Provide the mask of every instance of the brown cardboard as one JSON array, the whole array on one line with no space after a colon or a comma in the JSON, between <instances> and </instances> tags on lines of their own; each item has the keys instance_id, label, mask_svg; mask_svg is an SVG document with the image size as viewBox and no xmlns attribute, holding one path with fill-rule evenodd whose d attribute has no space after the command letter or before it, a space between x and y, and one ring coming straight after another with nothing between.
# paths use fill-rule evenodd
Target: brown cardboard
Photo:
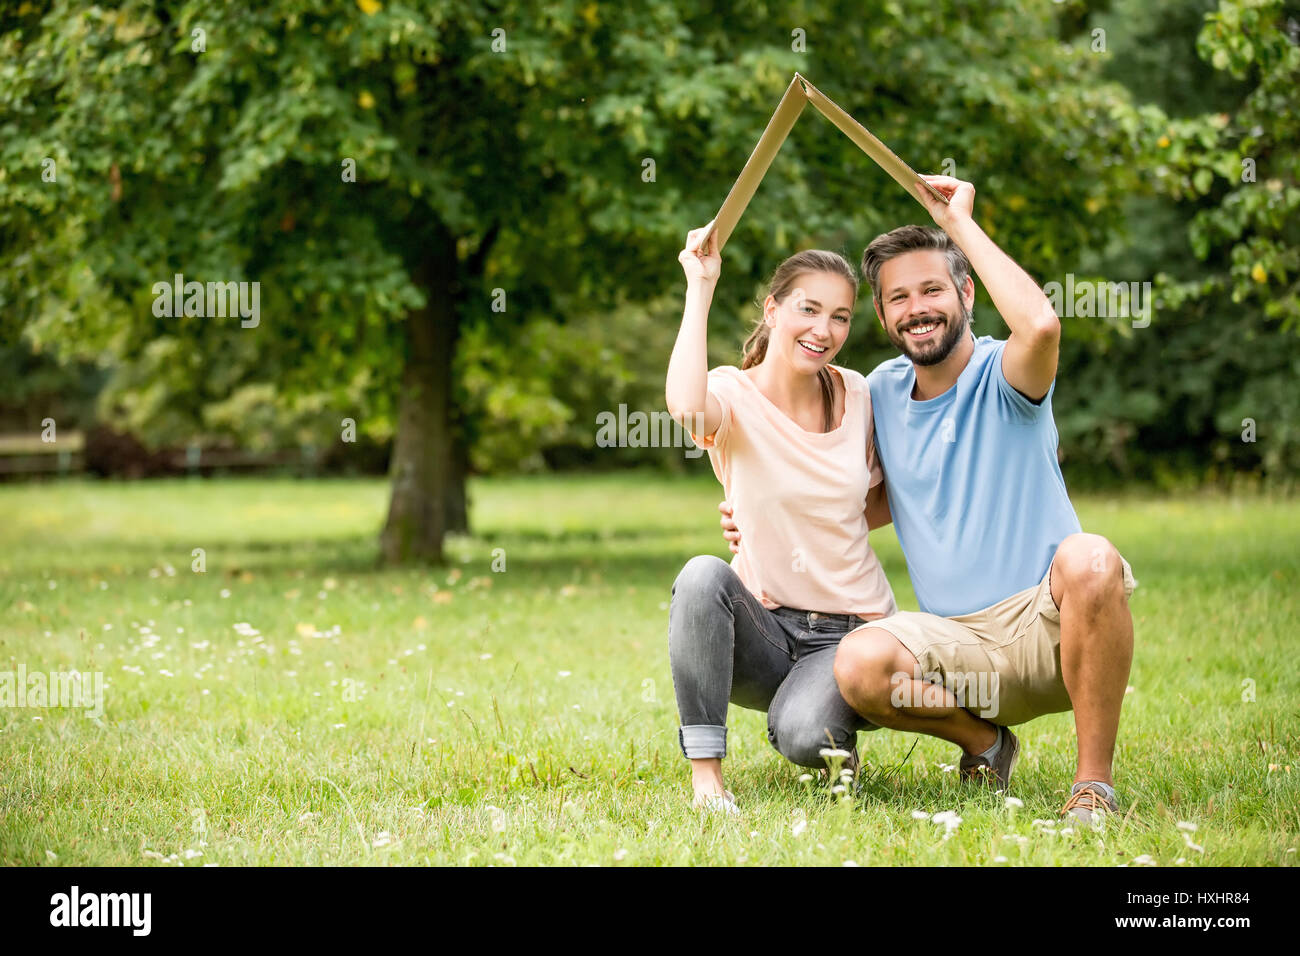
<instances>
[{"instance_id":1,"label":"brown cardboard","mask_svg":"<svg viewBox=\"0 0 1300 956\"><path fill-rule=\"evenodd\" d=\"M802 76L796 72L762 135L714 220L714 230L717 234L719 252L723 248L783 143L806 105L810 103L849 138L908 192L910 196L920 202L913 189L920 176L878 139ZM947 199L933 187L926 184L933 195L947 204Z\"/></svg>"}]
</instances>

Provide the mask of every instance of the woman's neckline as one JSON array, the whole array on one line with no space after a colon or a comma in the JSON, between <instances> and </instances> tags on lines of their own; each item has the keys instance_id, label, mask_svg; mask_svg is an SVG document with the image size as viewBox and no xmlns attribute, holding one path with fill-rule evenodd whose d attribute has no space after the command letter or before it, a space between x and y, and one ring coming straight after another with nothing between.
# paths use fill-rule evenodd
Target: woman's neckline
<instances>
[{"instance_id":1,"label":"woman's neckline","mask_svg":"<svg viewBox=\"0 0 1300 956\"><path fill-rule=\"evenodd\" d=\"M805 435L818 437L823 436L832 436L841 432L844 428L848 418L850 405L848 392L847 381L840 368L828 364L826 367L832 370L839 380L843 389L843 410L837 425L829 431L809 431L792 418L769 398L746 371L742 369L738 370L740 375L767 405L799 431Z\"/></svg>"}]
</instances>

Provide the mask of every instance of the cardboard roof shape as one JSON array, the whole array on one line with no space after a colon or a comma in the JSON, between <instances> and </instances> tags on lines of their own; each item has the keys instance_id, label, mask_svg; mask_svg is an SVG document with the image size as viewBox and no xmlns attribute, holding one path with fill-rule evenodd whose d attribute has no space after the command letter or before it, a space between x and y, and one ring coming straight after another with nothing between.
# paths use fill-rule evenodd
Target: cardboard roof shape
<instances>
[{"instance_id":1,"label":"cardboard roof shape","mask_svg":"<svg viewBox=\"0 0 1300 956\"><path fill-rule=\"evenodd\" d=\"M810 102L919 202L912 188L921 177L863 126L796 72L772 117L714 220L714 229L718 237L718 251L722 250L762 179L805 106ZM927 183L927 188L940 200L947 203L948 199Z\"/></svg>"}]
</instances>

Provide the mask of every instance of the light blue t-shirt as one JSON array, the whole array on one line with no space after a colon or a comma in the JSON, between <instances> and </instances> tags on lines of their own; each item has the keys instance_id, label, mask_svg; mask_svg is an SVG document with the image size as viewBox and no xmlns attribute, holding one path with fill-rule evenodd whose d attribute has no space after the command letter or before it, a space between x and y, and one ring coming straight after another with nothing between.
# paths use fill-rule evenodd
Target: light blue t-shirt
<instances>
[{"instance_id":1,"label":"light blue t-shirt","mask_svg":"<svg viewBox=\"0 0 1300 956\"><path fill-rule=\"evenodd\" d=\"M948 618L981 610L1042 581L1063 538L1082 529L1070 501L1056 456L1058 437L1050 406L1055 381L1039 405L1019 393L1005 379L1000 362L1007 341L985 336L976 338L972 357L952 388L929 401L912 400L916 371L906 355L882 363L868 377L879 457L883 467L892 516L921 610Z\"/></svg>"}]
</instances>

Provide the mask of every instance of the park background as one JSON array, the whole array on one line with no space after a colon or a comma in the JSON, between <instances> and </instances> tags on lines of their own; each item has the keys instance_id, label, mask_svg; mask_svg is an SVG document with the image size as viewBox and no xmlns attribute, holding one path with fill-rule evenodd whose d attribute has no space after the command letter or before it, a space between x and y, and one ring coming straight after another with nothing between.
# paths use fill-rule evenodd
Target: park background
<instances>
[{"instance_id":1,"label":"park background","mask_svg":"<svg viewBox=\"0 0 1300 956\"><path fill-rule=\"evenodd\" d=\"M408 3L277 0L254 7L196 3L4 3L0 19L0 654L9 667L103 671L106 716L0 708L0 860L23 863L550 862L1294 863L1300 815L1296 789L1300 518L1294 487L1300 456L1299 4L1279 0L806 4ZM1151 282L1156 305L1148 323L1123 315L1066 315L1054 407L1063 469L1085 529L1108 535L1135 566L1137 650L1117 774L1129 813L1118 835L1083 838L1049 826L1074 759L1068 714L1027 724L1017 807L957 789L946 744L886 734L865 735L863 789L832 801L768 746L761 714L733 709L729 779L751 808L744 828L690 815L667 660L666 603L674 574L693 553L723 553L708 460L680 447L603 447L600 415L658 410L685 286L676 255L688 230L712 218L796 69L921 171L949 171L976 184L975 218L1038 282ZM711 364L735 363L771 270L799 248L835 248L856 264L867 240L925 212L815 111L805 110L728 244L710 322ZM155 313L153 285L185 280L260 283L260 321ZM866 372L893 353L863 290L841 364ZM916 606L892 528L871 535L902 606ZM977 280L975 334L1007 334ZM965 822L951 828L912 818L954 808Z\"/></svg>"}]
</instances>

